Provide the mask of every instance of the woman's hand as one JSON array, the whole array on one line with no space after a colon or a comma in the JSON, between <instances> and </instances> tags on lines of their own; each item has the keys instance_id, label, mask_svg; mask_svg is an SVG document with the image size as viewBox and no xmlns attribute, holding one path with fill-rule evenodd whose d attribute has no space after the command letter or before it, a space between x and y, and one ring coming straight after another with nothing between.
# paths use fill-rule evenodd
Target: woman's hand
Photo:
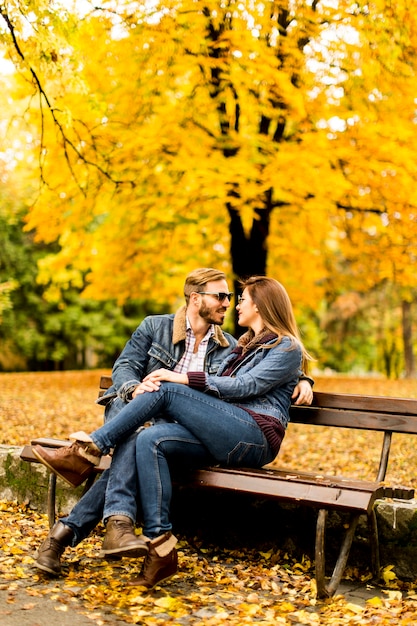
<instances>
[{"instance_id":1,"label":"woman's hand","mask_svg":"<svg viewBox=\"0 0 417 626\"><path fill-rule=\"evenodd\" d=\"M147 384L156 385L158 389L161 381L171 382L188 385L188 378L186 374L180 374L170 370L163 368L153 371L146 376L143 380L141 384Z\"/></svg>"},{"instance_id":2,"label":"woman's hand","mask_svg":"<svg viewBox=\"0 0 417 626\"><path fill-rule=\"evenodd\" d=\"M142 394L146 392L150 392L155 391L159 389L160 383L156 384L151 381L142 381L139 385L138 384L132 393L132 399L133 399L138 395Z\"/></svg>"},{"instance_id":3,"label":"woman's hand","mask_svg":"<svg viewBox=\"0 0 417 626\"><path fill-rule=\"evenodd\" d=\"M141 394L148 392L157 391L160 387L161 381L173 382L188 385L188 377L184 374L180 374L164 368L161 368L147 375L139 385L138 384L132 394L132 399Z\"/></svg>"},{"instance_id":4,"label":"woman's hand","mask_svg":"<svg viewBox=\"0 0 417 626\"><path fill-rule=\"evenodd\" d=\"M298 381L298 383L293 392L292 399L295 405L300 405L304 404L307 405L311 405L313 398L313 392L311 384L307 380L303 379Z\"/></svg>"}]
</instances>

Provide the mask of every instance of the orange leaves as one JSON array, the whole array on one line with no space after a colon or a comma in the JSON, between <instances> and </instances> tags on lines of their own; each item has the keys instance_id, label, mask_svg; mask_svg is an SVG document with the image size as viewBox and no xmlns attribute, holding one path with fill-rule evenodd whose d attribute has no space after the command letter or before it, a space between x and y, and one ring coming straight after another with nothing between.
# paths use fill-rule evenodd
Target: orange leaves
<instances>
[{"instance_id":1,"label":"orange leaves","mask_svg":"<svg viewBox=\"0 0 417 626\"><path fill-rule=\"evenodd\" d=\"M4 386L0 399L0 411L2 415L7 415L2 424L0 443L12 445L22 445L43 433L60 438L67 438L74 423L83 423L85 427L92 430L100 425L103 419L103 409L94 403L98 393L99 374L108 372L70 372L65 372L0 374Z\"/></svg>"},{"instance_id":2,"label":"orange leaves","mask_svg":"<svg viewBox=\"0 0 417 626\"><path fill-rule=\"evenodd\" d=\"M34 26L30 36L16 28L24 53L41 78L52 108L42 117L36 100L18 75L8 77L10 101L4 103L5 119L17 108L23 118L14 118L8 149L19 162L19 178L29 181L20 204L30 206L27 225L41 240L60 244L55 256L42 260L40 280L64 286L77 285L87 275L89 297L99 298L138 298L157 282L166 301L175 297L171 279L197 265L230 265L227 202L233 203L248 233L258 211L273 207L270 238L261 243L270 250L268 272L287 275L298 303L316 310L330 277L342 274L344 286L355 279L368 289L384 278L415 287L412 271L417 224L410 217L416 206L415 123L416 19L409 3L380 0L362 8L349 2L277 2L267 11L263 3L205 2L166 2L162 12L143 3L118 2L113 11L87 11L81 20L68 9L53 10L48 2L38 2L25 21ZM375 219L371 229L349 212L376 211L388 215L389 225ZM338 250L351 262L346 272L335 270ZM25 19L25 8L9 10L18 27ZM43 187L35 199L33 188L37 188L40 162ZM50 290L51 299L60 290Z\"/></svg>"},{"instance_id":3,"label":"orange leaves","mask_svg":"<svg viewBox=\"0 0 417 626\"><path fill-rule=\"evenodd\" d=\"M180 568L178 574L170 581L150 592L128 587L127 582L140 571L140 560L135 559L109 563L98 558L102 536L101 528L75 549L68 549L64 552L62 577L58 579L48 577L32 566L33 554L48 531L46 517L12 503L0 502L0 576L6 583L0 586L0 592L7 592L7 607L33 612L44 609L44 616L54 612L71 613L72 622L77 625L77 615L85 615L99 626L119 620L123 624L164 625L170 623L180 623L184 626L239 626L256 623L266 626L300 624L330 626L351 626L355 624L393 624L392 619L401 624L412 624L411 616L416 615L417 599L413 585L403 585L401 590L388 588L382 591L369 587L369 601L345 600L341 594L323 602L317 601L312 580L312 570L308 561L298 564L282 553L274 552L273 566L256 551L248 550L243 551L204 547L204 554L184 541L179 542ZM18 539L23 554L12 554L9 550L10 541L14 536ZM0 609L0 620L4 610L3 605ZM353 585L361 583L355 579Z\"/></svg>"},{"instance_id":4,"label":"orange leaves","mask_svg":"<svg viewBox=\"0 0 417 626\"><path fill-rule=\"evenodd\" d=\"M7 543L1 545L0 570L3 579L9 581L9 600L12 604L17 596L23 596L24 610L33 610L45 597L57 611L78 611L88 615L94 610L96 624L106 623L106 615L112 614L127 623L160 624L181 622L185 625L208 624L233 624L237 626L256 620L266 624L283 615L293 615L309 606L315 607L315 598L301 591L299 576L294 578L284 569L276 565L270 569L257 553L225 551L207 552L203 558L184 541L180 542L180 572L171 582L152 592L143 592L125 583L138 572L140 561L127 559L110 564L97 558L101 540L99 528L98 536L89 538L73 550L66 550L63 561L63 579L57 580L46 576L31 566L31 560L23 561L21 555L9 554ZM32 555L47 532L46 518L10 503L1 503L0 536L10 538L14 534L24 536L25 553ZM287 599L287 594L292 588L295 592ZM287 581L283 589L282 581ZM20 584L23 578L26 584Z\"/></svg>"},{"instance_id":5,"label":"orange leaves","mask_svg":"<svg viewBox=\"0 0 417 626\"><path fill-rule=\"evenodd\" d=\"M33 554L48 532L47 517L16 503L0 501L0 579L0 594L7 593L4 605L0 605L0 623L5 612L19 609L33 615L47 605L55 618L50 623L59 623L68 613L75 624L78 613L99 626L115 623L140 624L146 626L177 624L185 626L243 626L247 624L259 624L263 626L299 624L329 626L347 626L397 623L414 626L417 607L416 588L398 580L391 566L385 567L382 573L386 589L368 588L368 601L345 600L341 594L323 602L317 600L313 574L314 564L306 557L297 561L272 547L268 550L231 550L207 545L193 546L184 540L179 542L180 571L172 580L151 592L128 586L127 582L139 572L141 559L108 562L98 559L102 538L102 528L98 527L91 536L74 549L66 549L63 559L63 576L59 579L50 578L33 567ZM100 423L103 411L94 405L99 372L54 372L56 373L0 374L2 393L0 400L4 431L24 443L33 435L67 436L69 431L86 425L90 420ZM348 448L349 455L341 459L343 474L348 466L367 469L363 459L363 435L349 443L344 432L342 441L326 436L322 427L317 438L293 431L285 440L280 460L296 456L298 465L305 463L305 469L329 462L334 471L334 458ZM412 382L346 378L322 379L316 381L317 390L324 390L402 395L412 395ZM399 479L408 477L415 442L404 439L407 463L402 467L394 462L391 470ZM368 572L350 571L354 585L365 589ZM372 445L367 445L367 457L373 457Z\"/></svg>"}]
</instances>

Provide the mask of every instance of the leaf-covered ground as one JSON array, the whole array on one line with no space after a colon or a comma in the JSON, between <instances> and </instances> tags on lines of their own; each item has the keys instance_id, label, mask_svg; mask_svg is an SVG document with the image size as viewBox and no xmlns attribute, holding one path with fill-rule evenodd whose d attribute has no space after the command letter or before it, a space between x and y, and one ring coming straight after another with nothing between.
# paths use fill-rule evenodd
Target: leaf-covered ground
<instances>
[{"instance_id":1,"label":"leaf-covered ground","mask_svg":"<svg viewBox=\"0 0 417 626\"><path fill-rule=\"evenodd\" d=\"M320 624L338 626L362 624L383 624L408 625L417 624L417 593L413 586L387 579L387 587L382 590L369 585L369 599L362 605L347 601L341 594L324 601L317 601L311 563L307 560L297 563L285 554L231 551L220 551L213 546L191 545L184 541L179 542L180 570L176 576L152 592L145 593L125 585L140 569L140 560L127 559L117 562L107 562L97 558L102 538L102 528L76 549L65 553L62 578L56 579L47 576L33 567L34 547L40 543L47 531L46 518L16 504L0 502L0 591L8 589L7 603L0 608L0 624L13 612L16 594L27 594L27 601L22 607L26 614L42 603L42 597L53 601L57 617L53 623L60 623L59 612L73 611L74 626L77 626L77 612L88 617L98 626L123 622L130 624L155 625L176 624L184 626L205 626L257 624L266 625L278 624L291 626ZM349 572L357 581L361 580L360 572ZM366 585L366 576L361 583Z\"/></svg>"},{"instance_id":2,"label":"leaf-covered ground","mask_svg":"<svg viewBox=\"0 0 417 626\"><path fill-rule=\"evenodd\" d=\"M389 567L383 573L386 587L382 589L370 586L370 599L362 606L348 601L340 595L325 601L316 600L313 565L306 558L299 563L283 552L234 551L220 550L214 546L180 540L180 570L176 577L151 593L143 593L125 584L140 569L140 560L104 561L98 559L103 530L100 526L94 534L75 549L66 551L62 579L51 579L33 567L33 554L48 531L47 517L16 503L0 502L0 593L7 593L7 603L0 608L0 621L12 612L18 593L28 595L24 610L31 612L45 597L53 600L56 611L68 612L76 609L99 626L114 623L205 625L283 624L287 625L314 624L333 625L376 624L417 625L417 592L413 585L399 582ZM102 409L95 405L99 375L106 372L65 372L57 373L1 374L0 414L2 418L1 443L21 446L35 436L67 437L72 430L96 428L102 421ZM370 453L363 458L364 434L355 435L348 442L344 431L342 438L322 428L319 433L306 433L294 425L290 429L280 456L280 464L302 466L331 472L340 471L365 476L372 474L368 460L379 455L371 439L366 445ZM367 379L323 379L317 379L316 389L365 394L417 397L417 381L383 381ZM389 475L408 485L415 480L415 443L413 437L400 437L401 441L394 443L393 457ZM345 575L364 586L370 583L366 574L349 568Z\"/></svg>"}]
</instances>

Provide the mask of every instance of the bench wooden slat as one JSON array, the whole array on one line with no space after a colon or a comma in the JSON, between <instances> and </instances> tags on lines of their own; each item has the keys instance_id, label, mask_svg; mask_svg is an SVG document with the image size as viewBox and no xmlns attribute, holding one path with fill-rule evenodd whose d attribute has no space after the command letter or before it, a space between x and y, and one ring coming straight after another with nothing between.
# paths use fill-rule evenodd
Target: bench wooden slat
<instances>
[{"instance_id":1,"label":"bench wooden slat","mask_svg":"<svg viewBox=\"0 0 417 626\"><path fill-rule=\"evenodd\" d=\"M389 397L331 393L325 392L314 392L312 407L347 410L378 412L394 415L396 414L413 416L417 416L417 399ZM112 378L108 375L102 375L100 378L100 391L105 391L112 386ZM294 405L291 410L298 412L299 410L310 411L310 407Z\"/></svg>"},{"instance_id":2,"label":"bench wooden slat","mask_svg":"<svg viewBox=\"0 0 417 626\"><path fill-rule=\"evenodd\" d=\"M417 400L404 398L396 398L373 396L363 396L351 394L333 394L315 391L312 406L291 406L290 413L291 422L295 423L360 429L364 430L387 431L408 434L417 434ZM100 376L100 391L98 395L102 396L112 384L111 376Z\"/></svg>"},{"instance_id":3,"label":"bench wooden slat","mask_svg":"<svg viewBox=\"0 0 417 626\"><path fill-rule=\"evenodd\" d=\"M72 441L68 440L58 439L47 437L41 437L31 440L31 445L40 445L44 447L48 447L57 448L71 445Z\"/></svg>"},{"instance_id":4,"label":"bench wooden slat","mask_svg":"<svg viewBox=\"0 0 417 626\"><path fill-rule=\"evenodd\" d=\"M273 473L264 472L238 471L228 468L211 467L190 472L187 476L181 475L180 482L181 486L202 487L228 490L284 500L305 503L318 507L328 507L339 510L345 509L365 513L369 513L376 499L386 497L384 484L367 481L346 481L342 479L336 480L332 477L321 478L317 479L314 475L299 475L278 470ZM396 493L395 488L390 487L390 494L404 495L409 499L413 498L415 490L400 487Z\"/></svg>"},{"instance_id":5,"label":"bench wooden slat","mask_svg":"<svg viewBox=\"0 0 417 626\"><path fill-rule=\"evenodd\" d=\"M336 476L319 475L312 473L287 469L271 468L267 467L259 469L247 468L228 468L212 467L205 470L195 470L185 475L181 475L181 485L212 487L232 490L247 493L257 494L267 497L279 497L283 499L315 503L318 506L323 505L335 508L348 508L368 512L375 499L384 497L410 499L414 498L414 488L385 486L372 481L359 481ZM20 455L23 461L38 462L37 457L33 453L31 446L36 444L54 448L71 445L71 441L46 438L39 438L32 441L32 445L25 445ZM110 456L104 456L94 472L99 473L110 466L111 460ZM352 491L354 495L362 494L361 500L352 505L352 496L347 493Z\"/></svg>"},{"instance_id":6,"label":"bench wooden slat","mask_svg":"<svg viewBox=\"0 0 417 626\"><path fill-rule=\"evenodd\" d=\"M417 416L412 416L405 414L390 414L378 412L344 410L313 407L306 411L305 408L297 407L291 407L290 414L290 418L292 423L310 424L316 426L325 426L350 428L383 432L388 431L397 433L414 434L417 432Z\"/></svg>"},{"instance_id":7,"label":"bench wooden slat","mask_svg":"<svg viewBox=\"0 0 417 626\"><path fill-rule=\"evenodd\" d=\"M106 375L102 375L100 378L100 381L99 386L100 390L106 390L108 389L113 385L111 376Z\"/></svg>"},{"instance_id":8,"label":"bench wooden slat","mask_svg":"<svg viewBox=\"0 0 417 626\"><path fill-rule=\"evenodd\" d=\"M409 487L399 486L389 486L379 481L358 480L335 475L325 475L311 472L289 469L291 468L278 468L267 465L259 469L248 468L238 467L240 468L218 467L214 466L209 468L213 472L219 471L228 473L229 474L234 473L245 481L247 476L269 478L274 481L277 478L284 480L309 483L332 487L339 486L345 489L358 490L363 489L369 491L381 488L387 490L398 490L399 493L403 492L407 495L403 499L412 499L414 496L414 489ZM384 497L392 497L391 495Z\"/></svg>"},{"instance_id":9,"label":"bench wooden slat","mask_svg":"<svg viewBox=\"0 0 417 626\"><path fill-rule=\"evenodd\" d=\"M381 396L372 396L348 394L344 394L320 392L314 392L313 402L311 406L325 408L338 408L343 410L372 411L393 414L401 414L415 416L417 413L417 399L389 397ZM299 407L303 409L309 407Z\"/></svg>"}]
</instances>

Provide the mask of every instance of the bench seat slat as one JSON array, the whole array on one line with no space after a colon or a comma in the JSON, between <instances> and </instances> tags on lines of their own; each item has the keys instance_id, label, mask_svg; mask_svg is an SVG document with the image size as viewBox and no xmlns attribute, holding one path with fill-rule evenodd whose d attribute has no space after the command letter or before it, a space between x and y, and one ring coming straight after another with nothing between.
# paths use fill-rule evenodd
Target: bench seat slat
<instances>
[{"instance_id":1,"label":"bench seat slat","mask_svg":"<svg viewBox=\"0 0 417 626\"><path fill-rule=\"evenodd\" d=\"M375 500L384 495L384 486L374 483L373 488L351 489L346 489L340 484L331 485L318 482L310 482L274 475L273 478L266 475L254 475L248 474L242 477L238 473L225 471L221 468L208 468L195 471L189 475L188 479L182 476L180 485L223 489L269 497L277 497L283 500L303 502L320 507L327 507L367 513L371 510Z\"/></svg>"},{"instance_id":2,"label":"bench seat slat","mask_svg":"<svg viewBox=\"0 0 417 626\"><path fill-rule=\"evenodd\" d=\"M272 497L280 497L287 500L306 501L312 501L317 505L322 504L336 508L355 508L351 503L352 497L362 494L361 502L357 502L357 510L368 511L376 499L383 497L409 499L414 498L414 489L405 487L385 486L379 482L350 479L338 476L322 475L315 473L293 470L289 468L277 468L266 466L260 469L246 468L232 468L212 467L193 471L186 475L181 475L181 484L187 484L196 486L215 487ZM54 448L71 445L71 441L46 438L39 438L31 442L36 444ZM20 455L23 461L38 462L37 457L33 454L32 445L25 445ZM104 456L95 470L98 473L109 467L112 459L108 456ZM352 492L353 496L348 496L348 491ZM312 492L308 489L314 489L314 497ZM344 497L339 496L343 491Z\"/></svg>"},{"instance_id":3,"label":"bench seat slat","mask_svg":"<svg viewBox=\"0 0 417 626\"><path fill-rule=\"evenodd\" d=\"M345 478L339 476L327 475L297 470L290 468L278 468L267 465L262 468L257 469L241 467L237 468L229 467L213 466L209 468L212 472L235 474L241 477L243 482L249 477L263 477L272 481L277 478L290 481L317 483L328 486L332 486L336 484L342 484L344 488L359 489L363 488L370 490L375 489L376 481L365 481Z\"/></svg>"},{"instance_id":4,"label":"bench seat slat","mask_svg":"<svg viewBox=\"0 0 417 626\"><path fill-rule=\"evenodd\" d=\"M246 468L238 467L240 468L219 467L215 466L208 468L213 472L219 472L231 474L233 473L245 480L249 476L270 478L272 481L278 478L289 481L303 482L316 484L320 484L324 486L337 486L353 490L364 490L371 491L378 487L386 488L384 484L377 481L357 480L335 475L326 475L287 468L278 468L267 465L260 469ZM397 488L412 492L412 488L402 486Z\"/></svg>"}]
</instances>

